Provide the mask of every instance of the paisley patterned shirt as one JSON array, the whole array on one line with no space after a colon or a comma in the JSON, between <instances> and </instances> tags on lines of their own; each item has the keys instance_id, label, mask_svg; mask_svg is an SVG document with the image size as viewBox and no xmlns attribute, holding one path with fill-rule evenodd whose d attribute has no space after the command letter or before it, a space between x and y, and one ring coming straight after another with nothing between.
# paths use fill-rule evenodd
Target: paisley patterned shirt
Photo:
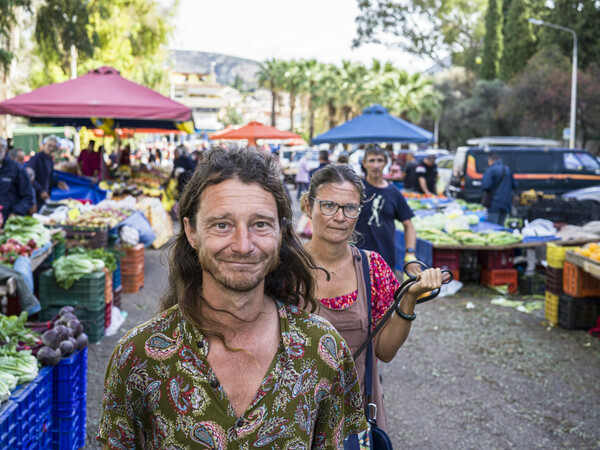
<instances>
[{"instance_id":1,"label":"paisley patterned shirt","mask_svg":"<svg viewBox=\"0 0 600 450\"><path fill-rule=\"evenodd\" d=\"M276 302L279 316L281 339L279 349L254 399L242 417L237 417L223 389L207 361L208 341L182 317L179 308L175 306L128 332L118 343L108 366L105 380L102 415L97 439L112 449L179 449L190 448L235 449L265 448L282 449L343 449L343 439L349 434L361 432L367 428L354 363L346 343L326 320L303 311L294 306Z\"/></svg>"}]
</instances>

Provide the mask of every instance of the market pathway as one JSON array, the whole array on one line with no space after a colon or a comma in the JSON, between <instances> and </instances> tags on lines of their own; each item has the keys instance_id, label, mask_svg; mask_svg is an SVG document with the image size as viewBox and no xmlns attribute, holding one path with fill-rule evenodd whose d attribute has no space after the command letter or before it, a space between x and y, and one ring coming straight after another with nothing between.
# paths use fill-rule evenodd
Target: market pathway
<instances>
[{"instance_id":1,"label":"market pathway","mask_svg":"<svg viewBox=\"0 0 600 450\"><path fill-rule=\"evenodd\" d=\"M432 449L441 447L456 449L494 448L551 449L573 448L584 449L600 448L600 339L592 337L585 331L548 327L543 318L543 311L526 314L513 309L490 305L491 294L488 290L467 285L457 296L433 301L419 306L410 337L393 362L381 365L388 420L389 432L396 448ZM89 349L88 378L87 448L99 448L94 439L100 415L104 375L108 361L117 341L128 329L149 319L156 311L161 293L167 288L166 255L159 250L146 250L145 287L135 294L123 294L122 307L130 315L117 336L107 338ZM466 309L467 302L473 302L475 309Z\"/></svg>"}]
</instances>

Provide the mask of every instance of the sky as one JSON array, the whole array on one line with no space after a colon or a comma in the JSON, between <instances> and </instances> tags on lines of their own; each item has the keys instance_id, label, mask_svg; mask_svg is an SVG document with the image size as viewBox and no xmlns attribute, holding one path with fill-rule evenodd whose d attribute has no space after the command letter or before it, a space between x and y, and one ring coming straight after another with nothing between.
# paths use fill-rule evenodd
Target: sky
<instances>
[{"instance_id":1,"label":"sky","mask_svg":"<svg viewBox=\"0 0 600 450\"><path fill-rule=\"evenodd\" d=\"M357 61L370 66L373 58L392 62L397 68L406 70L411 73L429 68L433 63L397 50L374 44L364 45L357 49L351 49L351 43L356 34L355 19L359 12L356 0L181 0L170 45L173 48L218 53L261 61L268 59L316 59L320 62L338 64L343 60Z\"/></svg>"}]
</instances>

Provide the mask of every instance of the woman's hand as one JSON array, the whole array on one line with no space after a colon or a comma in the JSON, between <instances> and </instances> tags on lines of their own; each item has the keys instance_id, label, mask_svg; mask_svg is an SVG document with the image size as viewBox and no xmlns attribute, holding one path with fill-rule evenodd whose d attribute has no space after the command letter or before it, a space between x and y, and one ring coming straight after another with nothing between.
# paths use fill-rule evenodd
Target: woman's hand
<instances>
[{"instance_id":1,"label":"woman's hand","mask_svg":"<svg viewBox=\"0 0 600 450\"><path fill-rule=\"evenodd\" d=\"M439 268L429 268L422 272L417 276L417 282L415 283L409 288L408 293L417 297L421 295L437 289L441 287L443 279L441 269Z\"/></svg>"}]
</instances>

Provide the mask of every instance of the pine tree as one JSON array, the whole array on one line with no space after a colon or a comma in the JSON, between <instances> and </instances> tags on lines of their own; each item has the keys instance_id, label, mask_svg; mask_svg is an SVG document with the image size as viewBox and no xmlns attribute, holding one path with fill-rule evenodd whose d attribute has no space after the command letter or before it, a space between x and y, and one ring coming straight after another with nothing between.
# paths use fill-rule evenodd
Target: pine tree
<instances>
[{"instance_id":1,"label":"pine tree","mask_svg":"<svg viewBox=\"0 0 600 450\"><path fill-rule=\"evenodd\" d=\"M523 0L512 0L507 16L503 32L503 40L504 46L500 63L500 78L507 81L524 67L531 56L535 53L536 47L535 38L532 31L532 26L527 20L530 16L527 6Z\"/></svg>"},{"instance_id":2,"label":"pine tree","mask_svg":"<svg viewBox=\"0 0 600 450\"><path fill-rule=\"evenodd\" d=\"M502 0L489 0L486 16L486 29L484 41L484 45L480 75L484 79L493 79L497 78L499 69L499 63L502 52L502 27L503 23L502 10Z\"/></svg>"}]
</instances>

